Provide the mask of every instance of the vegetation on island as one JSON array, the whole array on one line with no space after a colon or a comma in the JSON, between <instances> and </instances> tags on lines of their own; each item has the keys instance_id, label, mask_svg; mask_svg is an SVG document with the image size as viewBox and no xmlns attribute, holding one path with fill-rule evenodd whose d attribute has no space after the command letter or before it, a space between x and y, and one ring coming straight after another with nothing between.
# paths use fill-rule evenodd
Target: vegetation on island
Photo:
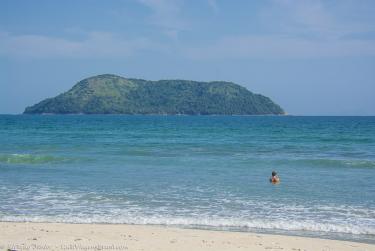
<instances>
[{"instance_id":1,"label":"vegetation on island","mask_svg":"<svg viewBox=\"0 0 375 251\"><path fill-rule=\"evenodd\" d=\"M25 109L24 114L44 114L48 113L57 114L173 114L200 115L209 115L213 114L224 115L252 115L275 114L284 114L283 109L269 98L259 94L254 94L242 86L229 82L218 81L210 82L204 82L180 80L170 80L150 81L139 79L129 79L114 75L106 74L88 78L79 82L68 91L53 98L49 98Z\"/></svg>"}]
</instances>

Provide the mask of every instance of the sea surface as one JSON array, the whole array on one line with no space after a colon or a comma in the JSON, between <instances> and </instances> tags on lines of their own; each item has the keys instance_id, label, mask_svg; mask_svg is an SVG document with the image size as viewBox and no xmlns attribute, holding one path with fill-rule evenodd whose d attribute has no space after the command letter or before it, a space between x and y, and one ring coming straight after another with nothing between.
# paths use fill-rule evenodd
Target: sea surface
<instances>
[{"instance_id":1,"label":"sea surface","mask_svg":"<svg viewBox=\"0 0 375 251\"><path fill-rule=\"evenodd\" d=\"M141 116L107 115L0 115L0 221L154 224L192 228L286 234L350 240L375 243L375 117L310 117L288 116ZM280 185L271 185L268 180L273 170L277 171L281 179Z\"/></svg>"}]
</instances>

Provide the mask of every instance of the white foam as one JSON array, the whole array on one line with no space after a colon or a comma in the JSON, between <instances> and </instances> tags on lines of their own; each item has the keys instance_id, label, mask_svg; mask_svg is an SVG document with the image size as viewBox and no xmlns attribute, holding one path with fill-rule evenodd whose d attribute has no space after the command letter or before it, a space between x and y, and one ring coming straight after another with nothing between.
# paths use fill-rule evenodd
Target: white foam
<instances>
[{"instance_id":1,"label":"white foam","mask_svg":"<svg viewBox=\"0 0 375 251\"><path fill-rule=\"evenodd\" d=\"M123 199L128 196L124 192L120 197L116 196L92 192L88 193L75 191L69 192L60 189L34 185L25 187L21 190L16 187L8 187L0 186L0 220L7 221L54 222L81 223L115 223L196 226L219 228L255 229L297 231L375 235L375 209L356 206L348 206L332 204L319 205L315 204L286 204L281 201L276 206L264 200L249 200L245 201L227 194L222 198L216 200L206 201L207 203L184 204L183 198L166 202L157 198L148 197L149 201L145 202Z\"/></svg>"},{"instance_id":2,"label":"white foam","mask_svg":"<svg viewBox=\"0 0 375 251\"><path fill-rule=\"evenodd\" d=\"M321 232L369 235L375 235L375 227L366 227L350 224L341 224L319 223L308 221L291 221L275 220L271 221L263 220L255 220L245 221L241 219L210 218L176 217L146 216L124 215L116 217L105 215L94 215L88 216L83 214L74 216L69 215L65 216L10 216L0 215L0 221L21 222L50 222L73 223L99 223L122 224L165 225L192 226L213 227L227 228L252 229L278 230L301 231L306 231Z\"/></svg>"}]
</instances>

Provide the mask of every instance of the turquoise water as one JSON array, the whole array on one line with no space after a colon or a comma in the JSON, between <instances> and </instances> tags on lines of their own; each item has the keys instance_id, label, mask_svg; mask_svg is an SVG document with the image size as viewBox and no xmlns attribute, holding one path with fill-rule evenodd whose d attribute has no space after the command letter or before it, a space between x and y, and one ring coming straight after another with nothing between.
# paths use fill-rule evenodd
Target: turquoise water
<instances>
[{"instance_id":1,"label":"turquoise water","mask_svg":"<svg viewBox=\"0 0 375 251\"><path fill-rule=\"evenodd\" d=\"M0 115L0 221L16 221L94 223L123 223L176 225L185 227L280 233L375 242L375 117L313 117L271 116L114 116L110 115L74 116L62 116ZM282 182L278 185L272 185L267 181L273 169L278 171Z\"/></svg>"}]
</instances>

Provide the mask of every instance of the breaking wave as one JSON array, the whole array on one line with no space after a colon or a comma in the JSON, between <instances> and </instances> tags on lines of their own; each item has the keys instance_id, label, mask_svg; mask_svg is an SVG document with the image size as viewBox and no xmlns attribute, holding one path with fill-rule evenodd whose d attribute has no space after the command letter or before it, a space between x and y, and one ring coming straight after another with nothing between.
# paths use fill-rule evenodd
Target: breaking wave
<instances>
[{"instance_id":1,"label":"breaking wave","mask_svg":"<svg viewBox=\"0 0 375 251\"><path fill-rule=\"evenodd\" d=\"M42 164L60 162L65 162L70 160L67 158L59 157L48 155L43 155L23 154L7 154L5 155L0 155L0 162L2 163L15 164Z\"/></svg>"}]
</instances>

